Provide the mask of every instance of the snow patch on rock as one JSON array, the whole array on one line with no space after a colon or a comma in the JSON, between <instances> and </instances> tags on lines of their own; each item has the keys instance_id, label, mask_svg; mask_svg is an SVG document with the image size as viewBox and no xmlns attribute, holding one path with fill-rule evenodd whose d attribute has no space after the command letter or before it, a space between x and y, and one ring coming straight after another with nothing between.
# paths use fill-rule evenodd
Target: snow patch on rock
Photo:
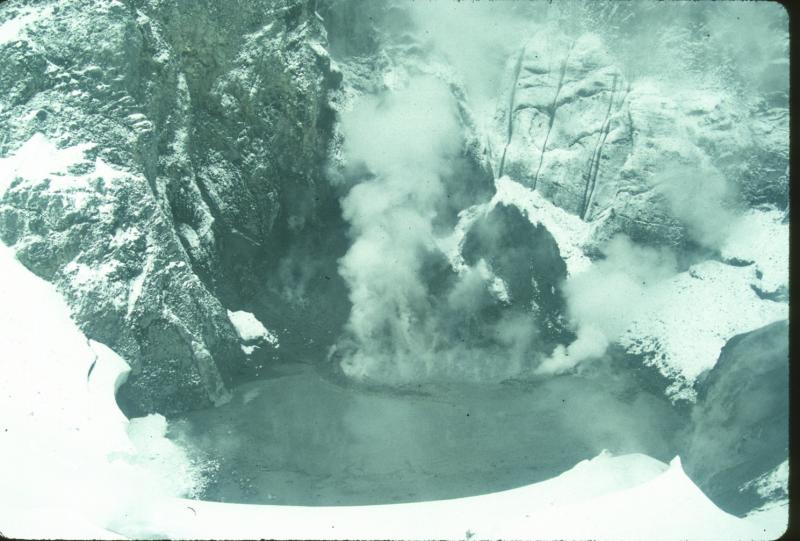
<instances>
[{"instance_id":1,"label":"snow patch on rock","mask_svg":"<svg viewBox=\"0 0 800 541\"><path fill-rule=\"evenodd\" d=\"M43 17L49 17L52 12L52 4L45 6L37 6L29 7L24 11L13 16L8 20L0 24L0 45L15 41L22 40L25 36L25 29L33 22Z\"/></svg>"},{"instance_id":2,"label":"snow patch on rock","mask_svg":"<svg viewBox=\"0 0 800 541\"><path fill-rule=\"evenodd\" d=\"M236 331L240 338L246 342L258 342L263 341L277 348L279 345L278 338L261 323L252 313L244 311L233 311L227 310L228 316ZM253 353L257 347L252 344L242 345L242 350L247 354Z\"/></svg>"},{"instance_id":3,"label":"snow patch on rock","mask_svg":"<svg viewBox=\"0 0 800 541\"><path fill-rule=\"evenodd\" d=\"M764 498L769 498L777 496L786 496L788 492L789 467L787 459L772 470L745 484L739 489L742 491L754 486L757 493Z\"/></svg>"},{"instance_id":4,"label":"snow patch on rock","mask_svg":"<svg viewBox=\"0 0 800 541\"><path fill-rule=\"evenodd\" d=\"M53 179L57 184L68 184L67 180L72 180L76 177L69 176L64 178L69 168L83 161L85 152L95 146L89 142L65 148L59 148L44 135L40 133L36 133L12 154L0 160L0 194L1 196L15 179L20 178L32 183L40 183L53 175L62 176L60 183L58 179Z\"/></svg>"},{"instance_id":5,"label":"snow patch on rock","mask_svg":"<svg viewBox=\"0 0 800 541\"><path fill-rule=\"evenodd\" d=\"M148 249L144 267L141 273L139 274L130 281L129 296L128 294L126 316L130 317L133 312L142 292L145 280L152 271L154 266L154 260L152 252Z\"/></svg>"},{"instance_id":6,"label":"snow patch on rock","mask_svg":"<svg viewBox=\"0 0 800 541\"><path fill-rule=\"evenodd\" d=\"M537 191L531 189L505 176L497 179L495 183L497 191L490 204L492 208L498 204L514 205L522 211L534 225L543 225L557 242L561 255L567 266L567 274L574 274L587 268L590 264L589 258L585 255L583 247L585 243L589 241L594 231L594 227L577 216L566 211L547 200Z\"/></svg>"}]
</instances>

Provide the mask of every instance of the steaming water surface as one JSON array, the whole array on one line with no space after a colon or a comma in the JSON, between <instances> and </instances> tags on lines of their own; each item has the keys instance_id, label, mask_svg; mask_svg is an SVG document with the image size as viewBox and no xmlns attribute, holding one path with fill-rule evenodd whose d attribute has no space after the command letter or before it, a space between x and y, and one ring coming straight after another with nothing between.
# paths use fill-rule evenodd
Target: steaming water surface
<instances>
[{"instance_id":1,"label":"steaming water surface","mask_svg":"<svg viewBox=\"0 0 800 541\"><path fill-rule=\"evenodd\" d=\"M218 408L193 412L173 423L172 437L218 462L219 467L203 499L244 503L306 505L354 505L431 500L481 494L516 487L551 478L605 449L615 453L642 452L666 461L676 454L672 438L682 419L662 395L640 391L642 384L623 372L612 372L598 365L589 373L550 378L541 382L429 388L423 393L389 393L342 386L301 365L285 369L281 376L241 385L230 403Z\"/></svg>"}]
</instances>

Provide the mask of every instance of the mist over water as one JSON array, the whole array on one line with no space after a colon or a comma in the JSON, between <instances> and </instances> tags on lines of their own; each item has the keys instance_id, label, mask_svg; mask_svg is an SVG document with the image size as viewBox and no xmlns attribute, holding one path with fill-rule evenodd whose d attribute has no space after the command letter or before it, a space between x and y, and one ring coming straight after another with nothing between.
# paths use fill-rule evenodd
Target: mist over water
<instances>
[{"instance_id":1,"label":"mist over water","mask_svg":"<svg viewBox=\"0 0 800 541\"><path fill-rule=\"evenodd\" d=\"M474 384L427 386L417 393L378 392L332 383L307 368L289 368L280 377L240 386L232 402L219 408L191 413L172 425L173 437L195 450L199 459L214 458L218 467L202 497L219 501L291 505L353 505L434 500L489 493L548 479L605 450L615 453L641 452L662 460L670 460L677 450L674 436L685 420L656 389L644 390L640 381L622 375L609 378L609 367L597 365L595 371L572 377L554 377L536 384L522 383L493 386Z\"/></svg>"}]
</instances>

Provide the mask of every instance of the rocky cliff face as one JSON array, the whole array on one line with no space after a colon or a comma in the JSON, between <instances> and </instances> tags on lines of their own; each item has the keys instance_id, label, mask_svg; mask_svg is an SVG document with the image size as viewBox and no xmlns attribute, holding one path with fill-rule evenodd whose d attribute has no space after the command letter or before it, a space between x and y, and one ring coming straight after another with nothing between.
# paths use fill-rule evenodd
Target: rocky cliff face
<instances>
[{"instance_id":1,"label":"rocky cliff face","mask_svg":"<svg viewBox=\"0 0 800 541\"><path fill-rule=\"evenodd\" d=\"M340 205L353 187L378 176L375 168L347 161L347 130L341 121L363 96L377 97L376 118L394 94L425 78L442 86L455 112L455 147L438 177L445 195L429 203L422 217L437 241L417 276L435 306L447 306L450 290L479 275L483 315L458 313L481 328L522 314L525 325L541 332L526 359L569 344L577 332L562 285L566 278L602 258L606 241L621 232L642 246L675 251L680 274L651 295L657 318L649 312L630 323L620 342L690 390L694 377L717 358L694 362L675 328L702 329L691 341L708 343L710 352L730 337L782 317L787 291L778 249L757 254L741 247L776 232L788 199L788 84L784 42L758 50L760 60L748 68L730 47L717 54L713 41L729 38L718 13L599 4L565 8L515 4L502 16L478 6L478 17L459 15L462 32L434 22L451 8L413 6L403 2L263 0L236 3L128 0L92 2L31 2L7 1L0 12L1 153L9 186L0 200L0 234L29 269L59 285L87 336L110 345L133 364L133 373L118 397L128 413L171 412L225 401L231 384L257 376L272 359L317 363L339 342L351 315L353 286L342 278L341 259L353 244L355 233ZM712 297L736 286L739 306L755 307L745 322L725 318L724 330L684 316L701 289ZM273 341L245 345L226 314L246 310L269 329ZM659 31L652 59L638 49L648 18L672 16L670 30ZM429 321L448 322L451 306L430 315ZM491 332L469 334L478 343L495 340ZM744 210L757 217L731 225ZM427 141L428 132L404 137Z\"/></svg>"},{"instance_id":2,"label":"rocky cliff face","mask_svg":"<svg viewBox=\"0 0 800 541\"><path fill-rule=\"evenodd\" d=\"M55 147L86 150L62 171L43 171L37 178L16 180L0 202L0 229L4 242L14 246L21 261L37 274L60 285L86 335L110 345L134 365L131 378L119 398L131 413L176 411L226 399L226 385L257 367L242 354L224 307L243 303L249 292L237 287L270 252L276 237L315 219L315 203L326 188L320 185L320 173L333 119L325 97L337 81L325 51L325 30L309 2L275 0L234 4L130 1L86 2L9 2L0 12L2 27L0 81L4 95L0 105L4 155L14 155L25 142L40 133ZM26 160L46 160L40 150L32 149Z\"/></svg>"},{"instance_id":3,"label":"rocky cliff face","mask_svg":"<svg viewBox=\"0 0 800 541\"><path fill-rule=\"evenodd\" d=\"M786 208L788 201L786 86L782 93L741 96L724 86L699 86L649 77L630 80L608 43L595 33L584 33L573 37L545 28L525 43L510 63L506 76L505 101L501 102L495 130L490 139L495 170L525 183L559 206L589 222L599 222L598 233L605 238L622 231L637 241L653 244L667 243L685 250L692 243L715 245L722 233L699 227L694 211L676 212L676 190L709 198L709 205L739 205L745 207L766 203Z\"/></svg>"}]
</instances>

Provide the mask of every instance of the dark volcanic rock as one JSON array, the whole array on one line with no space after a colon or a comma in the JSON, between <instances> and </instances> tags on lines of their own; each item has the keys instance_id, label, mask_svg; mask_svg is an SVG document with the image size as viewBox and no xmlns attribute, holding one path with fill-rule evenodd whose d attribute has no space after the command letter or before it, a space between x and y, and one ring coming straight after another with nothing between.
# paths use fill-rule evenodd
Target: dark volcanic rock
<instances>
[{"instance_id":1,"label":"dark volcanic rock","mask_svg":"<svg viewBox=\"0 0 800 541\"><path fill-rule=\"evenodd\" d=\"M549 353L556 344L566 343L574 336L568 331L563 316L567 308L561 290L561 286L567 275L566 265L561 257L557 244L550 233L541 225L534 225L514 206L498 205L484 217L476 221L466 235L462 250L465 261L471 265L476 265L482 258L494 274L502 280L506 286L510 304L515 310L532 313L534 320L533 327L540 330L538 349L540 353Z\"/></svg>"},{"instance_id":2,"label":"dark volcanic rock","mask_svg":"<svg viewBox=\"0 0 800 541\"><path fill-rule=\"evenodd\" d=\"M724 510L741 516L763 503L768 494L759 492L751 482L773 470L788 458L788 321L782 321L733 338L725 345L718 362L698 385L698 400L692 414L692 424L683 461L686 472L711 499Z\"/></svg>"}]
</instances>

